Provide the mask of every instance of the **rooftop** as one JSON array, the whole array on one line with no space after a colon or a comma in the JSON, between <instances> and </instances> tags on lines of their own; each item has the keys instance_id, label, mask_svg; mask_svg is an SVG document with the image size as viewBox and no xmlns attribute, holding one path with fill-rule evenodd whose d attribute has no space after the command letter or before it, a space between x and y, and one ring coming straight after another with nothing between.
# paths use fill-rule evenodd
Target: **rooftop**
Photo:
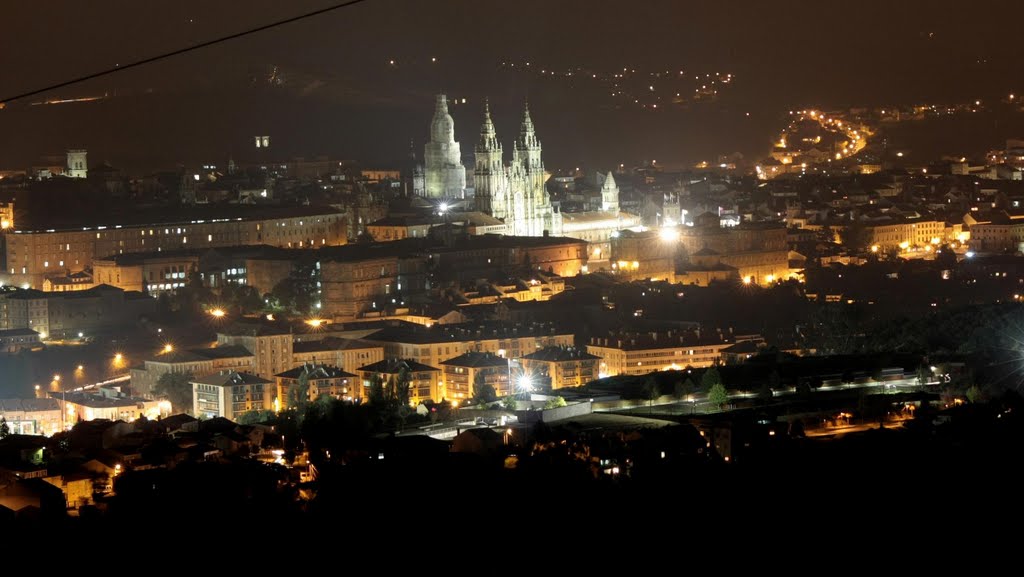
<instances>
[{"instance_id":1,"label":"rooftop","mask_svg":"<svg viewBox=\"0 0 1024 577\"><path fill-rule=\"evenodd\" d=\"M454 366L473 368L496 367L507 367L508 363L507 359L490 353L478 352L468 352L440 363L441 365Z\"/></svg>"},{"instance_id":2,"label":"rooftop","mask_svg":"<svg viewBox=\"0 0 1024 577\"><path fill-rule=\"evenodd\" d=\"M50 392L51 395L59 395L63 402L71 403L86 407L93 408L139 407L143 402L150 402L146 399L131 397L110 397L82 392L68 392L60 393Z\"/></svg>"},{"instance_id":3,"label":"rooftop","mask_svg":"<svg viewBox=\"0 0 1024 577\"><path fill-rule=\"evenodd\" d=\"M397 374L403 369L412 372L440 371L440 369L419 363L415 361L407 359L393 359L387 359L361 367L356 370L367 372L389 374Z\"/></svg>"},{"instance_id":4,"label":"rooftop","mask_svg":"<svg viewBox=\"0 0 1024 577\"><path fill-rule=\"evenodd\" d=\"M8 329L0 330L0 338L8 337L27 336L38 336L39 333L37 331L27 328L20 328L16 329Z\"/></svg>"},{"instance_id":5,"label":"rooftop","mask_svg":"<svg viewBox=\"0 0 1024 577\"><path fill-rule=\"evenodd\" d=\"M162 363L175 363L194 362L217 359L252 357L254 354L244 347L240 346L218 346L213 347L194 349L176 349L168 353L160 353L154 357L147 359L149 362Z\"/></svg>"},{"instance_id":6,"label":"rooftop","mask_svg":"<svg viewBox=\"0 0 1024 577\"><path fill-rule=\"evenodd\" d=\"M100 227L111 228L156 225L160 226L197 224L205 222L215 222L266 220L278 218L311 217L340 214L339 210L331 207L309 206L281 206L226 204L214 204L212 205L183 205L175 207L163 207L139 210L134 208L119 214L66 214L55 220L49 215L39 215L37 220L33 221L30 214L19 221L15 233L42 232L69 230L89 230Z\"/></svg>"},{"instance_id":7,"label":"rooftop","mask_svg":"<svg viewBox=\"0 0 1024 577\"><path fill-rule=\"evenodd\" d=\"M440 324L429 327L414 325L387 327L366 337L366 340L373 342L395 342L424 344L476 340L500 339L571 334L568 330L557 330L555 326L547 323L521 324L494 321L475 323Z\"/></svg>"},{"instance_id":8,"label":"rooftop","mask_svg":"<svg viewBox=\"0 0 1024 577\"><path fill-rule=\"evenodd\" d=\"M275 377L279 377L289 379L297 379L305 373L311 379L325 379L348 378L353 378L358 376L347 372L337 367L321 364L300 366L275 375Z\"/></svg>"},{"instance_id":9,"label":"rooftop","mask_svg":"<svg viewBox=\"0 0 1024 577\"><path fill-rule=\"evenodd\" d=\"M271 384L274 382L247 372L226 371L192 380L191 383L219 386L253 385L260 384Z\"/></svg>"},{"instance_id":10,"label":"rooftop","mask_svg":"<svg viewBox=\"0 0 1024 577\"><path fill-rule=\"evenodd\" d=\"M28 412L35 411L39 411L60 410L59 402L53 398L33 398L31 399L0 399L0 412L7 412L24 411Z\"/></svg>"},{"instance_id":11,"label":"rooftop","mask_svg":"<svg viewBox=\"0 0 1024 577\"><path fill-rule=\"evenodd\" d=\"M561 362L581 360L596 360L602 357L591 354L582 349L571 347L545 347L545 348L523 356L523 359L553 362Z\"/></svg>"}]
</instances>

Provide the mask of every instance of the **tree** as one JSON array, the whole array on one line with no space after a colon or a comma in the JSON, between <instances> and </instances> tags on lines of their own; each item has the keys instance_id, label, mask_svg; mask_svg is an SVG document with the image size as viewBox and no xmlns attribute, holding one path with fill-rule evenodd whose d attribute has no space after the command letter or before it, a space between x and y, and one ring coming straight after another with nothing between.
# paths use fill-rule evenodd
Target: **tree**
<instances>
[{"instance_id":1,"label":"tree","mask_svg":"<svg viewBox=\"0 0 1024 577\"><path fill-rule=\"evenodd\" d=\"M922 365L917 368L917 383L920 385L925 385L928 383L928 379L930 372L925 366Z\"/></svg>"},{"instance_id":2,"label":"tree","mask_svg":"<svg viewBox=\"0 0 1024 577\"><path fill-rule=\"evenodd\" d=\"M717 367L712 366L705 370L701 378L701 386L704 391L710 391L715 385L722 384L722 379Z\"/></svg>"},{"instance_id":3,"label":"tree","mask_svg":"<svg viewBox=\"0 0 1024 577\"><path fill-rule=\"evenodd\" d=\"M474 379L473 395L473 399L476 404L488 404L498 400L497 394L493 386L486 382L485 375L478 371Z\"/></svg>"},{"instance_id":4,"label":"tree","mask_svg":"<svg viewBox=\"0 0 1024 577\"><path fill-rule=\"evenodd\" d=\"M969 403L976 403L980 401L982 397L982 392L980 388L976 385L971 385L966 391L965 395Z\"/></svg>"},{"instance_id":5,"label":"tree","mask_svg":"<svg viewBox=\"0 0 1024 577\"><path fill-rule=\"evenodd\" d=\"M370 389L367 396L368 402L373 405L380 406L385 403L384 380L382 375L378 373L373 375L371 379Z\"/></svg>"},{"instance_id":6,"label":"tree","mask_svg":"<svg viewBox=\"0 0 1024 577\"><path fill-rule=\"evenodd\" d=\"M11 433L10 428L5 417L0 417L0 439L4 439L8 437Z\"/></svg>"},{"instance_id":7,"label":"tree","mask_svg":"<svg viewBox=\"0 0 1024 577\"><path fill-rule=\"evenodd\" d=\"M518 402L514 395L510 395L503 398L502 401L502 406L506 411L515 412L518 408Z\"/></svg>"},{"instance_id":8,"label":"tree","mask_svg":"<svg viewBox=\"0 0 1024 577\"><path fill-rule=\"evenodd\" d=\"M660 397L660 387L657 378L653 375L649 375L644 382L643 391L644 395L649 401L649 409L652 409L653 405L653 401Z\"/></svg>"},{"instance_id":9,"label":"tree","mask_svg":"<svg viewBox=\"0 0 1024 577\"><path fill-rule=\"evenodd\" d=\"M728 394L723 384L717 383L710 388L708 395L708 401L721 409L728 401Z\"/></svg>"},{"instance_id":10,"label":"tree","mask_svg":"<svg viewBox=\"0 0 1024 577\"><path fill-rule=\"evenodd\" d=\"M840 239L843 245L853 252L857 253L866 251L871 240L872 232L861 221L855 220L841 229L839 233Z\"/></svg>"},{"instance_id":11,"label":"tree","mask_svg":"<svg viewBox=\"0 0 1024 577\"><path fill-rule=\"evenodd\" d=\"M772 399L775 391L781 389L781 378L778 372L773 370L766 381L762 382L761 386L758 392L758 399L763 402L766 402Z\"/></svg>"},{"instance_id":12,"label":"tree","mask_svg":"<svg viewBox=\"0 0 1024 577\"><path fill-rule=\"evenodd\" d=\"M291 310L300 314L308 314L312 309L317 289L316 285L318 272L314 265L308 262L300 262L295 265L290 275L275 285L271 292L271 296L279 307Z\"/></svg>"},{"instance_id":13,"label":"tree","mask_svg":"<svg viewBox=\"0 0 1024 577\"><path fill-rule=\"evenodd\" d=\"M252 410L239 414L235 420L238 424L247 425L266 423L275 419L276 415L273 411L267 410Z\"/></svg>"},{"instance_id":14,"label":"tree","mask_svg":"<svg viewBox=\"0 0 1024 577\"><path fill-rule=\"evenodd\" d=\"M288 406L293 407L302 414L304 412L309 403L309 375L308 368L304 368L297 380L297 385L290 392L290 397L288 400Z\"/></svg>"},{"instance_id":15,"label":"tree","mask_svg":"<svg viewBox=\"0 0 1024 577\"><path fill-rule=\"evenodd\" d=\"M674 384L674 395L676 398L681 400L694 393L696 389L696 386L692 378L688 377L683 381L679 381Z\"/></svg>"},{"instance_id":16,"label":"tree","mask_svg":"<svg viewBox=\"0 0 1024 577\"><path fill-rule=\"evenodd\" d=\"M546 409L551 409L568 406L565 399L559 396L547 400L544 407Z\"/></svg>"},{"instance_id":17,"label":"tree","mask_svg":"<svg viewBox=\"0 0 1024 577\"><path fill-rule=\"evenodd\" d=\"M184 373L168 372L160 376L154 389L154 393L170 401L174 411L180 413L191 413L193 408L193 392L191 382L194 378L191 372Z\"/></svg>"}]
</instances>

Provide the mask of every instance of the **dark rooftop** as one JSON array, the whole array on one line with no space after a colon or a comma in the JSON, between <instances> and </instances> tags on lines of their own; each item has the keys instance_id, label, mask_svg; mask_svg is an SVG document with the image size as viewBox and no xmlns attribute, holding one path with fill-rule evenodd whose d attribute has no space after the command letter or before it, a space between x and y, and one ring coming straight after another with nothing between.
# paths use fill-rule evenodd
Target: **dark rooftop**
<instances>
[{"instance_id":1,"label":"dark rooftop","mask_svg":"<svg viewBox=\"0 0 1024 577\"><path fill-rule=\"evenodd\" d=\"M465 367L472 368L495 367L507 367L508 363L507 359L490 353L480 352L468 352L440 363L442 365Z\"/></svg>"},{"instance_id":2,"label":"dark rooftop","mask_svg":"<svg viewBox=\"0 0 1024 577\"><path fill-rule=\"evenodd\" d=\"M492 321L490 322L446 324L427 327L420 325L411 325L385 328L366 337L370 342L397 342L422 344L471 340L502 339L517 337L546 336L560 334L572 334L567 330L557 330L555 326L547 323L521 324Z\"/></svg>"},{"instance_id":3,"label":"dark rooftop","mask_svg":"<svg viewBox=\"0 0 1024 577\"><path fill-rule=\"evenodd\" d=\"M18 221L18 228L14 233L31 232L42 232L52 230L78 230L89 229L101 226L112 228L121 226L172 225L194 224L200 221L246 221L267 219L330 215L340 214L340 210L330 207L308 206L282 206L223 204L221 205L187 205L139 210L135 209L119 214L65 214L55 221L50 214L36 216L43 217L37 222L33 222L30 214Z\"/></svg>"},{"instance_id":4,"label":"dark rooftop","mask_svg":"<svg viewBox=\"0 0 1024 577\"><path fill-rule=\"evenodd\" d=\"M60 410L59 402L55 399L51 398L33 399L0 399L0 412L29 411L37 411Z\"/></svg>"},{"instance_id":5,"label":"dark rooftop","mask_svg":"<svg viewBox=\"0 0 1024 577\"><path fill-rule=\"evenodd\" d=\"M591 354L582 349L571 347L545 347L545 348L523 356L523 359L553 362L561 362L579 360L593 360L600 359L601 357Z\"/></svg>"},{"instance_id":6,"label":"dark rooftop","mask_svg":"<svg viewBox=\"0 0 1024 577\"><path fill-rule=\"evenodd\" d=\"M217 346L215 347L181 350L174 350L169 353L161 353L154 357L147 359L148 361L162 363L175 363L192 362L216 359L250 357L254 354L244 347L240 346Z\"/></svg>"},{"instance_id":7,"label":"dark rooftop","mask_svg":"<svg viewBox=\"0 0 1024 577\"><path fill-rule=\"evenodd\" d=\"M250 385L257 384L270 384L274 382L247 372L241 372L229 371L215 374L200 378L194 379L193 383L220 386Z\"/></svg>"},{"instance_id":8,"label":"dark rooftop","mask_svg":"<svg viewBox=\"0 0 1024 577\"><path fill-rule=\"evenodd\" d=\"M388 374L398 374L403 368L411 372L440 371L440 369L419 363L415 361L407 359L387 359L361 367L357 370L361 371Z\"/></svg>"},{"instance_id":9,"label":"dark rooftop","mask_svg":"<svg viewBox=\"0 0 1024 577\"><path fill-rule=\"evenodd\" d=\"M292 379L298 379L304 372L311 379L353 378L358 376L347 372L337 367L321 364L311 365L305 365L274 375L277 377Z\"/></svg>"}]
</instances>

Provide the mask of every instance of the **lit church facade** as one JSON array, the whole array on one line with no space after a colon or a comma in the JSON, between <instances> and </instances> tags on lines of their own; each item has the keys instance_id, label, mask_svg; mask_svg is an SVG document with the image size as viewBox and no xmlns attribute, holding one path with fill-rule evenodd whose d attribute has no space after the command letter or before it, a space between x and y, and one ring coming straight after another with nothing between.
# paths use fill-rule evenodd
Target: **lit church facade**
<instances>
[{"instance_id":1,"label":"lit church facade","mask_svg":"<svg viewBox=\"0 0 1024 577\"><path fill-rule=\"evenodd\" d=\"M528 106L525 109L518 136L513 145L511 162L505 165L503 148L490 115L489 106L485 104L484 116L479 139L474 149L473 186L473 209L505 222L505 234L516 236L564 236L586 240L592 245L589 256L592 260L606 260L608 251L608 243L616 230L640 228L640 217L619 211L619 190L610 171L602 186L602 210L582 213L562 213L552 201L547 190L541 143L536 134ZM430 199L463 199L466 191L466 172L460 160L461 148L454 138L454 122L448 111L446 97L438 94L431 126L431 138L425 147L423 170L414 172L414 192Z\"/></svg>"}]
</instances>

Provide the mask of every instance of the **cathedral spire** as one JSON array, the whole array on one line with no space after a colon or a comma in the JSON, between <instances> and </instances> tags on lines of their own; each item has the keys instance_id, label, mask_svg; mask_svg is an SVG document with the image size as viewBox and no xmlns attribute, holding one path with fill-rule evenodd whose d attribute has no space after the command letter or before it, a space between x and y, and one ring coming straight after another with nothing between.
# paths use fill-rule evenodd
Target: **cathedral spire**
<instances>
[{"instance_id":1,"label":"cathedral spire","mask_svg":"<svg viewBox=\"0 0 1024 577\"><path fill-rule=\"evenodd\" d=\"M527 99L524 108L524 117L522 122L521 131L524 135L534 135L534 129L529 109L529 104Z\"/></svg>"},{"instance_id":2,"label":"cathedral spire","mask_svg":"<svg viewBox=\"0 0 1024 577\"><path fill-rule=\"evenodd\" d=\"M495 128L491 118L489 106L489 100L485 98L484 122L481 128L481 132L482 142L487 139L495 138L496 134Z\"/></svg>"}]
</instances>

